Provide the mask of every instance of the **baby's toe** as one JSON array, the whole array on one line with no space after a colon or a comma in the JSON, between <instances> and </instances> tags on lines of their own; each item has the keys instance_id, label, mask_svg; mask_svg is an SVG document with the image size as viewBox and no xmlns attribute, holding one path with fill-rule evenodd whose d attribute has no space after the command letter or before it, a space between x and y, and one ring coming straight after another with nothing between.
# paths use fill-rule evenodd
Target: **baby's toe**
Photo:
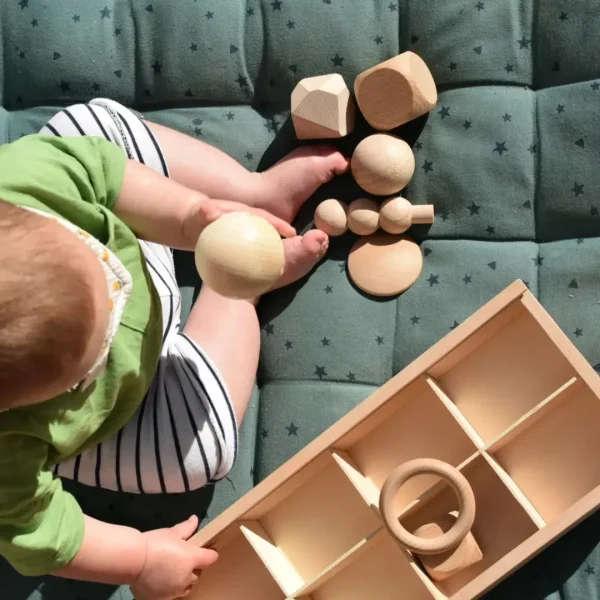
<instances>
[{"instance_id":1,"label":"baby's toe","mask_svg":"<svg viewBox=\"0 0 600 600\"><path fill-rule=\"evenodd\" d=\"M307 258L320 257L324 256L329 246L329 239L326 233L320 230L314 229L316 230L311 230L304 235L301 239L302 246Z\"/></svg>"}]
</instances>

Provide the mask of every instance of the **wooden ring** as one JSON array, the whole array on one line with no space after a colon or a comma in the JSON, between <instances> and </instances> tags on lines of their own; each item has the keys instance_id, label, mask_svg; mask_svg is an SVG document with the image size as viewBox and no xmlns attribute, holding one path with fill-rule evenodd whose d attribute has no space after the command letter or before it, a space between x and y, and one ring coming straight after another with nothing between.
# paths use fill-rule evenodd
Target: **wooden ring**
<instances>
[{"instance_id":1,"label":"wooden ring","mask_svg":"<svg viewBox=\"0 0 600 600\"><path fill-rule=\"evenodd\" d=\"M475 498L471 487L464 475L454 467L442 461L435 459L414 459L399 466L389 475L382 488L380 496L380 509L386 528L401 544L414 553L425 555L439 554L455 548L468 534L474 522L475 516ZM401 525L395 513L394 502L397 492L406 481L414 476L423 474L436 475L447 482L453 489L457 497L459 505L458 518L452 527L444 534L435 538L423 538L410 533Z\"/></svg>"}]
</instances>

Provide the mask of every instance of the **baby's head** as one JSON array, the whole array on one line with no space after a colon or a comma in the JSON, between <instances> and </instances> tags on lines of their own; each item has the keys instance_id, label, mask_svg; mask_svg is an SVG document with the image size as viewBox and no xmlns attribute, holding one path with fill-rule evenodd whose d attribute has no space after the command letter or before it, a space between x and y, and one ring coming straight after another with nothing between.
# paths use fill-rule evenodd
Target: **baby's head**
<instances>
[{"instance_id":1,"label":"baby's head","mask_svg":"<svg viewBox=\"0 0 600 600\"><path fill-rule=\"evenodd\" d=\"M84 378L100 354L108 326L109 304L107 282L98 257L81 239L57 222L0 200L0 410L43 402L63 393L75 386Z\"/></svg>"}]
</instances>

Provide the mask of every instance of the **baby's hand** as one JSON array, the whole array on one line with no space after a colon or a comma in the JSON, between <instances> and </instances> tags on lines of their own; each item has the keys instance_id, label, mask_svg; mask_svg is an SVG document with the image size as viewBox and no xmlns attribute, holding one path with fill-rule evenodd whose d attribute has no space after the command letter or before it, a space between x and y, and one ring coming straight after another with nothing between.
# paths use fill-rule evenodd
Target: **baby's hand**
<instances>
[{"instance_id":1,"label":"baby's hand","mask_svg":"<svg viewBox=\"0 0 600 600\"><path fill-rule=\"evenodd\" d=\"M195 531L198 523L197 516L190 519L171 528L159 529L144 534L147 545L147 554L143 569L137 579L130 587L135 600L174 600L187 596L198 579L200 570L211 565L216 561L218 556L215 551L200 548L187 541Z\"/></svg>"},{"instance_id":2,"label":"baby's hand","mask_svg":"<svg viewBox=\"0 0 600 600\"><path fill-rule=\"evenodd\" d=\"M190 249L194 248L200 234L205 227L225 214L232 212L249 212L260 216L267 220L282 236L287 238L295 236L296 232L294 228L285 221L264 210L251 207L244 204L232 201L210 199L206 198L193 206L184 224L184 236L187 245Z\"/></svg>"}]
</instances>

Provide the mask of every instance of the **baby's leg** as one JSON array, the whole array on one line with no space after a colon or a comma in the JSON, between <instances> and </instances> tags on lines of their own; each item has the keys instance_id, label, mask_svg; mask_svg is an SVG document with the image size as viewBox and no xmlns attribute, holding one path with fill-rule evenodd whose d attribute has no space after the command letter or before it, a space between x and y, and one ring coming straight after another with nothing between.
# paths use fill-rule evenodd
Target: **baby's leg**
<instances>
[{"instance_id":1,"label":"baby's leg","mask_svg":"<svg viewBox=\"0 0 600 600\"><path fill-rule=\"evenodd\" d=\"M211 357L226 382L238 424L242 422L250 399L258 365L260 342L259 325L255 309L255 302L223 298L204 285L184 328L184 333L196 342ZM286 262L283 275L275 288L290 284L306 275L326 253L328 245L328 238L322 231L312 230L303 237L298 236L284 241L284 246Z\"/></svg>"},{"instance_id":2,"label":"baby's leg","mask_svg":"<svg viewBox=\"0 0 600 600\"><path fill-rule=\"evenodd\" d=\"M146 122L157 137L170 167L170 177L213 198L237 201L258 208L265 209L279 217L291 222L304 202L322 185L348 169L348 160L335 150L325 146L305 146L294 151L264 173L251 173L231 157L213 146L179 132L154 123Z\"/></svg>"}]
</instances>

